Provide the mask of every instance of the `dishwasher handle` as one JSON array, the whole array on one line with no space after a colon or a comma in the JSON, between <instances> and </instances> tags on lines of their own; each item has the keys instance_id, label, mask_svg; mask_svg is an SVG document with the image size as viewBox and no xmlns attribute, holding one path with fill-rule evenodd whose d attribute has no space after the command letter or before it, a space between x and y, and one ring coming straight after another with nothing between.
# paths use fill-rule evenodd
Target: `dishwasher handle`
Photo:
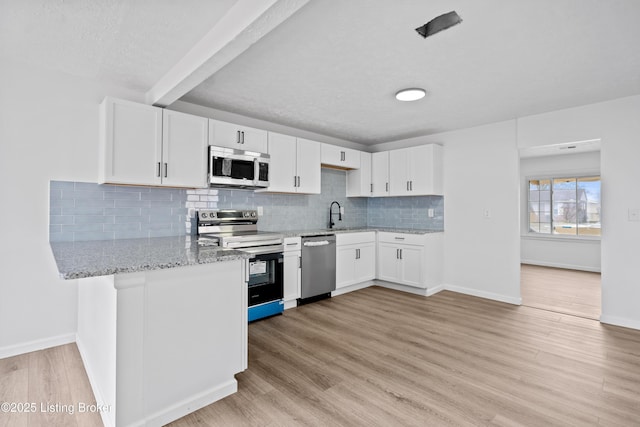
<instances>
[{"instance_id":1,"label":"dishwasher handle","mask_svg":"<svg viewBox=\"0 0 640 427\"><path fill-rule=\"evenodd\" d=\"M318 241L312 241L304 242L303 245L307 247L325 246L331 244L329 243L332 243L327 240L322 240Z\"/></svg>"}]
</instances>

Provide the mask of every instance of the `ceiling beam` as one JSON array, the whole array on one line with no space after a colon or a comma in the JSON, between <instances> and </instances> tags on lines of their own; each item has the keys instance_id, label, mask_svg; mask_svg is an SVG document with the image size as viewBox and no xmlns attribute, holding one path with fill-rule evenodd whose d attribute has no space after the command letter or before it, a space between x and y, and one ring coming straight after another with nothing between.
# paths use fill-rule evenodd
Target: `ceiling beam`
<instances>
[{"instance_id":1,"label":"ceiling beam","mask_svg":"<svg viewBox=\"0 0 640 427\"><path fill-rule=\"evenodd\" d=\"M238 0L205 36L146 93L145 97L148 104L164 107L173 103L233 60L304 6L310 0Z\"/></svg>"}]
</instances>

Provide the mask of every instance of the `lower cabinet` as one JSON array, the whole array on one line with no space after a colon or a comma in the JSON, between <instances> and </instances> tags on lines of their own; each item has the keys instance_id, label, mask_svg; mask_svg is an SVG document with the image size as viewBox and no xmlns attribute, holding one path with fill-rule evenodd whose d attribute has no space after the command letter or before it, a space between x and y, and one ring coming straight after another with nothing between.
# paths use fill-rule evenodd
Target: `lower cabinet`
<instances>
[{"instance_id":1,"label":"lower cabinet","mask_svg":"<svg viewBox=\"0 0 640 427\"><path fill-rule=\"evenodd\" d=\"M336 234L336 289L343 288L355 284L375 279L376 252L375 249L375 232L357 232L353 233Z\"/></svg>"},{"instance_id":2,"label":"lower cabinet","mask_svg":"<svg viewBox=\"0 0 640 427\"><path fill-rule=\"evenodd\" d=\"M426 289L441 285L442 253L442 233L415 234L401 233L379 232L378 237L378 248L377 279L409 286Z\"/></svg>"},{"instance_id":3,"label":"lower cabinet","mask_svg":"<svg viewBox=\"0 0 640 427\"><path fill-rule=\"evenodd\" d=\"M301 237L290 237L284 239L284 272L283 276L284 296L284 304L285 309L291 308L296 306L298 297L300 299L301 273L301 265L300 261L301 257Z\"/></svg>"}]
</instances>

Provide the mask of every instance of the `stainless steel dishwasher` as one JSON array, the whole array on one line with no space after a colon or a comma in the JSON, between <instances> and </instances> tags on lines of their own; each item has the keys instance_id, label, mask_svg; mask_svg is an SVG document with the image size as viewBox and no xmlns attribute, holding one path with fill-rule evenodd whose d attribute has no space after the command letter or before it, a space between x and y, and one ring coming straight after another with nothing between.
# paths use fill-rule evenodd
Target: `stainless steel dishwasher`
<instances>
[{"instance_id":1,"label":"stainless steel dishwasher","mask_svg":"<svg viewBox=\"0 0 640 427\"><path fill-rule=\"evenodd\" d=\"M309 302L326 297L330 297L332 291L336 290L336 242L335 235L317 235L317 236L302 237L302 246L301 261L302 265L301 278L301 296L299 303Z\"/></svg>"}]
</instances>

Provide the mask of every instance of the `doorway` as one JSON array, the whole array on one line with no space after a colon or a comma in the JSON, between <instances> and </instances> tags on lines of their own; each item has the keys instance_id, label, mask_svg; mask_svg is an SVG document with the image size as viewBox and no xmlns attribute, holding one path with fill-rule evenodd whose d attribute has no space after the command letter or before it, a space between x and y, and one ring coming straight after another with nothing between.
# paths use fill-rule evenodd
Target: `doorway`
<instances>
[{"instance_id":1,"label":"doorway","mask_svg":"<svg viewBox=\"0 0 640 427\"><path fill-rule=\"evenodd\" d=\"M522 305L545 310L591 319L599 320L601 311L601 273L565 269L525 264L521 264L521 287Z\"/></svg>"}]
</instances>

